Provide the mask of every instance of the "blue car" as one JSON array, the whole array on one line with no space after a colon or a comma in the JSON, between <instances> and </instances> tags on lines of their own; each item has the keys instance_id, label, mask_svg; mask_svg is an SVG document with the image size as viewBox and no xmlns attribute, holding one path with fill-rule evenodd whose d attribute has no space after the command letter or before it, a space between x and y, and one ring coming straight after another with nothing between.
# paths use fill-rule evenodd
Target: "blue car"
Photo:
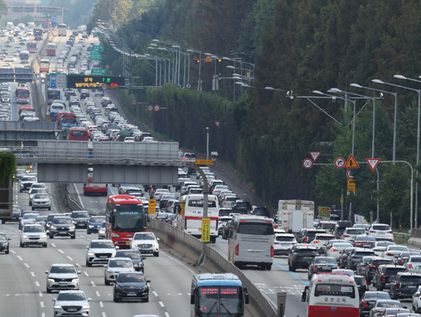
<instances>
[{"instance_id":1,"label":"blue car","mask_svg":"<svg viewBox=\"0 0 421 317\"><path fill-rule=\"evenodd\" d=\"M102 225L106 220L105 216L94 216L90 217L87 228L87 234L95 233L99 233L98 232Z\"/></svg>"}]
</instances>

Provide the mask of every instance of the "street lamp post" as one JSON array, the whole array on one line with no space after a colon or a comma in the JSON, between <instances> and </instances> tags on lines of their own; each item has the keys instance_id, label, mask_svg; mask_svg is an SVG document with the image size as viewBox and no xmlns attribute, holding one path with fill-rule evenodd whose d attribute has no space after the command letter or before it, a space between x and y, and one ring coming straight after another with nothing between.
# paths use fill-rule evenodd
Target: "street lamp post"
<instances>
[{"instance_id":1,"label":"street lamp post","mask_svg":"<svg viewBox=\"0 0 421 317\"><path fill-rule=\"evenodd\" d=\"M210 142L209 137L209 127L206 127L206 159L209 160L209 140Z\"/></svg>"}]
</instances>

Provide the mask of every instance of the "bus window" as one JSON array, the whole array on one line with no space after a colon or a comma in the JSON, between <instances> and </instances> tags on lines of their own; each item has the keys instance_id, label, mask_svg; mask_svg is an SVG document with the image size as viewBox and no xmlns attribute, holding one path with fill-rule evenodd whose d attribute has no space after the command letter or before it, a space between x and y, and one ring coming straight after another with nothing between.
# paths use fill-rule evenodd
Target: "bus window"
<instances>
[{"instance_id":1,"label":"bus window","mask_svg":"<svg viewBox=\"0 0 421 317\"><path fill-rule=\"evenodd\" d=\"M67 31L67 27L66 24L59 24L58 27L58 36L66 36Z\"/></svg>"}]
</instances>

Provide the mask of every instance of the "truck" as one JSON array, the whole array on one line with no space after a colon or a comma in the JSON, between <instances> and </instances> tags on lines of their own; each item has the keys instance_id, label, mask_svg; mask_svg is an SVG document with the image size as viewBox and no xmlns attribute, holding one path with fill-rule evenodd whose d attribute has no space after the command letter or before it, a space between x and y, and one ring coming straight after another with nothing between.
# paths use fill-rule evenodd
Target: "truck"
<instances>
[{"instance_id":1,"label":"truck","mask_svg":"<svg viewBox=\"0 0 421 317\"><path fill-rule=\"evenodd\" d=\"M314 201L300 200L278 200L278 209L277 214L278 218L278 222L279 226L287 231L295 233L300 231L303 228L310 228L314 227Z\"/></svg>"},{"instance_id":2,"label":"truck","mask_svg":"<svg viewBox=\"0 0 421 317\"><path fill-rule=\"evenodd\" d=\"M0 169L3 173L0 173L0 218L3 225L7 221L12 220L13 206L13 186L12 179L15 172L16 166L16 159L14 154L7 151L0 150Z\"/></svg>"}]
</instances>

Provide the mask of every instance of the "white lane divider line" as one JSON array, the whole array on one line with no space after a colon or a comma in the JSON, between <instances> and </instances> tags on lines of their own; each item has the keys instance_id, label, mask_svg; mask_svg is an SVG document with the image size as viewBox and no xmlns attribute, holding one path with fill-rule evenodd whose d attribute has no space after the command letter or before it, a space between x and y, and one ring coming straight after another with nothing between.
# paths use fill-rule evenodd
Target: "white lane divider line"
<instances>
[{"instance_id":1,"label":"white lane divider line","mask_svg":"<svg viewBox=\"0 0 421 317\"><path fill-rule=\"evenodd\" d=\"M41 314L41 317L45 317L46 316L44 312Z\"/></svg>"},{"instance_id":2,"label":"white lane divider line","mask_svg":"<svg viewBox=\"0 0 421 317\"><path fill-rule=\"evenodd\" d=\"M52 245L55 249L56 247L57 246L53 243L51 243L51 247Z\"/></svg>"},{"instance_id":3,"label":"white lane divider line","mask_svg":"<svg viewBox=\"0 0 421 317\"><path fill-rule=\"evenodd\" d=\"M165 317L170 317L169 313L167 312L165 312Z\"/></svg>"},{"instance_id":4,"label":"white lane divider line","mask_svg":"<svg viewBox=\"0 0 421 317\"><path fill-rule=\"evenodd\" d=\"M156 297L158 297L158 295L156 291L152 291L153 295Z\"/></svg>"},{"instance_id":5,"label":"white lane divider line","mask_svg":"<svg viewBox=\"0 0 421 317\"><path fill-rule=\"evenodd\" d=\"M17 253L13 250L11 250L9 251L13 254L15 254Z\"/></svg>"},{"instance_id":6,"label":"white lane divider line","mask_svg":"<svg viewBox=\"0 0 421 317\"><path fill-rule=\"evenodd\" d=\"M35 285L38 287L40 287L40 285L38 281L35 281Z\"/></svg>"},{"instance_id":7,"label":"white lane divider line","mask_svg":"<svg viewBox=\"0 0 421 317\"><path fill-rule=\"evenodd\" d=\"M100 301L99 304L101 308L104 308L104 305L102 301Z\"/></svg>"},{"instance_id":8,"label":"white lane divider line","mask_svg":"<svg viewBox=\"0 0 421 317\"><path fill-rule=\"evenodd\" d=\"M182 296L182 293L178 293L179 296Z\"/></svg>"},{"instance_id":9,"label":"white lane divider line","mask_svg":"<svg viewBox=\"0 0 421 317\"><path fill-rule=\"evenodd\" d=\"M99 297L101 296L99 291L97 289L96 294L96 296Z\"/></svg>"},{"instance_id":10,"label":"white lane divider line","mask_svg":"<svg viewBox=\"0 0 421 317\"><path fill-rule=\"evenodd\" d=\"M35 273L31 271L30 274L33 276L31 277L35 277Z\"/></svg>"},{"instance_id":11,"label":"white lane divider line","mask_svg":"<svg viewBox=\"0 0 421 317\"><path fill-rule=\"evenodd\" d=\"M73 261L73 258L69 257L71 256L67 256L65 257L71 261Z\"/></svg>"},{"instance_id":12,"label":"white lane divider line","mask_svg":"<svg viewBox=\"0 0 421 317\"><path fill-rule=\"evenodd\" d=\"M96 287L95 283L93 282L95 281L90 281L90 282L92 286L92 287Z\"/></svg>"},{"instance_id":13,"label":"white lane divider line","mask_svg":"<svg viewBox=\"0 0 421 317\"><path fill-rule=\"evenodd\" d=\"M63 250L59 249L57 249L59 253L64 254Z\"/></svg>"},{"instance_id":14,"label":"white lane divider line","mask_svg":"<svg viewBox=\"0 0 421 317\"><path fill-rule=\"evenodd\" d=\"M43 295L41 291L39 291L39 297L43 297Z\"/></svg>"},{"instance_id":15,"label":"white lane divider line","mask_svg":"<svg viewBox=\"0 0 421 317\"><path fill-rule=\"evenodd\" d=\"M79 263L75 263L76 267L81 268L81 265Z\"/></svg>"},{"instance_id":16,"label":"white lane divider line","mask_svg":"<svg viewBox=\"0 0 421 317\"><path fill-rule=\"evenodd\" d=\"M23 258L21 256L17 255L17 258L21 261L23 261Z\"/></svg>"},{"instance_id":17,"label":"white lane divider line","mask_svg":"<svg viewBox=\"0 0 421 317\"><path fill-rule=\"evenodd\" d=\"M29 269L30 267L28 263L24 263L25 267Z\"/></svg>"},{"instance_id":18,"label":"white lane divider line","mask_svg":"<svg viewBox=\"0 0 421 317\"><path fill-rule=\"evenodd\" d=\"M102 312L102 317L107 317L106 313L104 312Z\"/></svg>"},{"instance_id":19,"label":"white lane divider line","mask_svg":"<svg viewBox=\"0 0 421 317\"><path fill-rule=\"evenodd\" d=\"M89 277L89 274L85 271L83 271L84 275L87 277Z\"/></svg>"},{"instance_id":20,"label":"white lane divider line","mask_svg":"<svg viewBox=\"0 0 421 317\"><path fill-rule=\"evenodd\" d=\"M161 307L165 307L164 303L161 301L158 302Z\"/></svg>"},{"instance_id":21,"label":"white lane divider line","mask_svg":"<svg viewBox=\"0 0 421 317\"><path fill-rule=\"evenodd\" d=\"M40 301L40 307L43 308L44 308L44 302L42 301Z\"/></svg>"}]
</instances>

